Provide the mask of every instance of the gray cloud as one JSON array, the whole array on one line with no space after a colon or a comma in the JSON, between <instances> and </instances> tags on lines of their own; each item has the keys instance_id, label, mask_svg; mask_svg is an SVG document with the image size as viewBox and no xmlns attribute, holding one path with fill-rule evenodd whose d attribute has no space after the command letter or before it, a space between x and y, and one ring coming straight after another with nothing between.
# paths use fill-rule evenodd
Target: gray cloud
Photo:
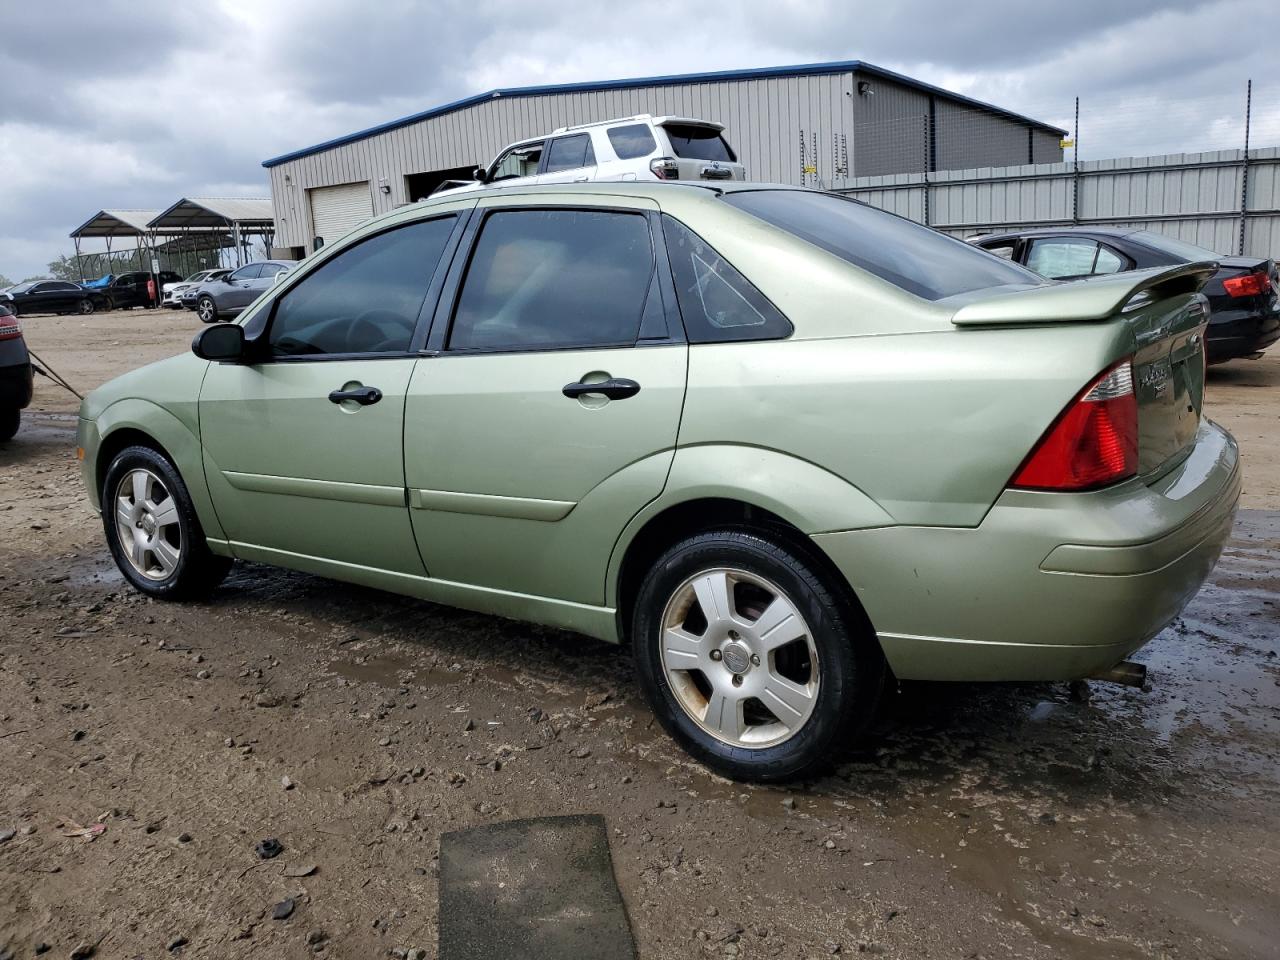
<instances>
[{"instance_id":1,"label":"gray cloud","mask_svg":"<svg viewBox=\"0 0 1280 960\"><path fill-rule=\"evenodd\" d=\"M92 3L49 1L7 6L0 32L0 273L17 278L40 271L51 257L71 250L67 232L101 207L162 207L183 195L268 195L262 159L493 87L842 59L864 59L1062 125L1070 125L1072 97L1081 96L1084 157L1238 146L1245 77L1258 80L1255 143L1280 143L1280 81L1274 78L1274 38L1280 31L1280 7L1268 0L1186 0L1162 3L1077 0L1069 6L995 0L977 5L934 0L877 3L843 0L788 0L727 5L715 17L691 15L688 3L658 0L625 10L608 4L542 7L506 0L382 0L375 4L326 0L234 1L175 4L168 0L102 0Z\"/></svg>"}]
</instances>

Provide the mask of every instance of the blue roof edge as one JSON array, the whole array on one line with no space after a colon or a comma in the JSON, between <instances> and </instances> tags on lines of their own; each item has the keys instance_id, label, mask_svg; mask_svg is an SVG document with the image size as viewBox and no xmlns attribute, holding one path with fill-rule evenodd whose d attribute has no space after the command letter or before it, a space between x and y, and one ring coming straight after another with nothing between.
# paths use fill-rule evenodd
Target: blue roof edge
<instances>
[{"instance_id":1,"label":"blue roof edge","mask_svg":"<svg viewBox=\"0 0 1280 960\"><path fill-rule=\"evenodd\" d=\"M268 168L385 133L476 105L495 98L520 97L682 84L859 72L886 79L1064 136L1068 131L1017 113L860 60L850 60L609 80L494 89L274 157L262 162L263 167Z\"/></svg>"}]
</instances>

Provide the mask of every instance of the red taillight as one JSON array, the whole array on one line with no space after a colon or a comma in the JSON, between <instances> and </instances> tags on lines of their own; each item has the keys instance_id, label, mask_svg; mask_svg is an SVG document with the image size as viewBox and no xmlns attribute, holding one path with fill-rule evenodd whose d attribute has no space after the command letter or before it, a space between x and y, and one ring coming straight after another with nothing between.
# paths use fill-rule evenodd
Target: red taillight
<instances>
[{"instance_id":1,"label":"red taillight","mask_svg":"<svg viewBox=\"0 0 1280 960\"><path fill-rule=\"evenodd\" d=\"M0 316L0 341L22 338L22 329L18 321L12 317L6 316Z\"/></svg>"},{"instance_id":2,"label":"red taillight","mask_svg":"<svg viewBox=\"0 0 1280 960\"><path fill-rule=\"evenodd\" d=\"M1136 474L1138 465L1138 422L1136 397L1133 387L1131 360L1127 359L1106 371L1086 388L1063 412L1040 440L1013 478L1011 486L1037 490L1078 491L1098 488L1118 482Z\"/></svg>"},{"instance_id":3,"label":"red taillight","mask_svg":"<svg viewBox=\"0 0 1280 960\"><path fill-rule=\"evenodd\" d=\"M1239 297L1263 295L1269 291L1271 285L1270 276L1265 272L1259 271L1250 274L1225 279L1222 283L1227 294L1232 297Z\"/></svg>"},{"instance_id":4,"label":"red taillight","mask_svg":"<svg viewBox=\"0 0 1280 960\"><path fill-rule=\"evenodd\" d=\"M673 158L667 157L653 159L650 164L650 170L659 180L679 180L679 167L678 162Z\"/></svg>"}]
</instances>

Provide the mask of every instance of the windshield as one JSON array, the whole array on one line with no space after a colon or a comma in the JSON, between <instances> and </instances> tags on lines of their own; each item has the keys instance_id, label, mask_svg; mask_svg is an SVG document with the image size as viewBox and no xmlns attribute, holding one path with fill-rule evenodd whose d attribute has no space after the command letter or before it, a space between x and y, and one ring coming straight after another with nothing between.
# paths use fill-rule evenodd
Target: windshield
<instances>
[{"instance_id":1,"label":"windshield","mask_svg":"<svg viewBox=\"0 0 1280 960\"><path fill-rule=\"evenodd\" d=\"M204 279L209 275L210 271L200 271L186 278L183 282L195 282Z\"/></svg>"},{"instance_id":2,"label":"windshield","mask_svg":"<svg viewBox=\"0 0 1280 960\"><path fill-rule=\"evenodd\" d=\"M1222 255L1208 249L1151 231L1144 230L1135 232L1132 237L1158 250L1189 261L1218 260Z\"/></svg>"},{"instance_id":3,"label":"windshield","mask_svg":"<svg viewBox=\"0 0 1280 960\"><path fill-rule=\"evenodd\" d=\"M966 243L906 219L853 200L831 194L796 190L737 191L724 196L724 201L821 248L923 299L934 300L975 290L1011 284L1043 284L1043 277Z\"/></svg>"},{"instance_id":4,"label":"windshield","mask_svg":"<svg viewBox=\"0 0 1280 960\"><path fill-rule=\"evenodd\" d=\"M24 293L30 290L34 285L36 281L30 281L17 284L6 289L8 293Z\"/></svg>"}]
</instances>

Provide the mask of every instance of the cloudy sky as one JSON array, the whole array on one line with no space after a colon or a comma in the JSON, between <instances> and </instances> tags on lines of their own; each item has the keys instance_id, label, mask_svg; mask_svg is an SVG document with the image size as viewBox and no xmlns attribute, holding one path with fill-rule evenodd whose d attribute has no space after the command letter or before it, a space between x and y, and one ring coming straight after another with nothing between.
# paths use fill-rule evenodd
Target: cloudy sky
<instances>
[{"instance_id":1,"label":"cloudy sky","mask_svg":"<svg viewBox=\"0 0 1280 960\"><path fill-rule=\"evenodd\" d=\"M539 4L486 0L344 2L340 0L95 0L0 0L0 274L16 280L42 272L49 259L72 250L68 232L102 207L162 208L181 196L268 196L262 159L470 94L500 87L860 58L1070 128L1073 97L1082 98L1081 158L1238 147L1242 138L1245 80L1254 78L1254 144L1280 144L1280 4L1272 0L1075 0L1068 4L934 0L782 0L706 5L649 0L640 4Z\"/></svg>"}]
</instances>

